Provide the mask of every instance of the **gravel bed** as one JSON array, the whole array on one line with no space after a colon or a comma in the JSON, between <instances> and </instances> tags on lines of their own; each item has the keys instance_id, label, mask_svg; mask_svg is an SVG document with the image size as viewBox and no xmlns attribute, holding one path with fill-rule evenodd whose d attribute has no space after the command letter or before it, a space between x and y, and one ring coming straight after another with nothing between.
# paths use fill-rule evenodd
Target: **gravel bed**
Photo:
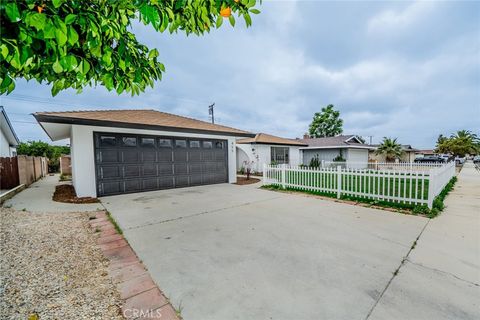
<instances>
[{"instance_id":1,"label":"gravel bed","mask_svg":"<svg viewBox=\"0 0 480 320\"><path fill-rule=\"evenodd\" d=\"M33 213L4 208L0 208L0 319L124 319L121 315L121 300L118 292L108 273L108 262L96 246L94 231L88 227L88 213Z\"/></svg>"}]
</instances>

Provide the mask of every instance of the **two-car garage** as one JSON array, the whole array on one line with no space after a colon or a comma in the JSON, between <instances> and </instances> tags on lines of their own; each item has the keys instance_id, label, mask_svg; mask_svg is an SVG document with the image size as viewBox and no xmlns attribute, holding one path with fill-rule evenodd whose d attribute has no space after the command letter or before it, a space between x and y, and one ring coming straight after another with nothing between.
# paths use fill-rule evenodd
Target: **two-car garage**
<instances>
[{"instance_id":1,"label":"two-car garage","mask_svg":"<svg viewBox=\"0 0 480 320\"><path fill-rule=\"evenodd\" d=\"M234 128L153 110L97 110L93 111L40 112L33 115L52 140L70 139L72 166L72 181L78 197L96 197L120 194L221 183L236 183L236 140L240 138L253 137L252 133Z\"/></svg>"},{"instance_id":2,"label":"two-car garage","mask_svg":"<svg viewBox=\"0 0 480 320\"><path fill-rule=\"evenodd\" d=\"M227 141L219 140L163 136L123 134L101 133L95 133L95 159L97 190L99 196L181 187L228 182L228 156L226 150Z\"/></svg>"}]
</instances>

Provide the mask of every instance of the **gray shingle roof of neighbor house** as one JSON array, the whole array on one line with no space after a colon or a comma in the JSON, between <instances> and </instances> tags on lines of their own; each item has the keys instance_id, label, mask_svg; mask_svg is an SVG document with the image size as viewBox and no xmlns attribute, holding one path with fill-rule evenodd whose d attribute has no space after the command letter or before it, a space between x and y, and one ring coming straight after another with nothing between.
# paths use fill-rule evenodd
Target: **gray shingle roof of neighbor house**
<instances>
[{"instance_id":1,"label":"gray shingle roof of neighbor house","mask_svg":"<svg viewBox=\"0 0 480 320\"><path fill-rule=\"evenodd\" d=\"M1 129L4 133L6 138L7 138L10 145L16 147L20 142L20 141L9 119L3 106L0 106L0 127Z\"/></svg>"},{"instance_id":2,"label":"gray shingle roof of neighbor house","mask_svg":"<svg viewBox=\"0 0 480 320\"><path fill-rule=\"evenodd\" d=\"M308 148L327 148L331 147L342 148L350 147L355 148L372 148L372 146L362 143L358 139L356 135L340 135L338 136L321 138L317 138L297 139L300 141L308 145Z\"/></svg>"},{"instance_id":3,"label":"gray shingle roof of neighbor house","mask_svg":"<svg viewBox=\"0 0 480 320\"><path fill-rule=\"evenodd\" d=\"M266 144L283 145L306 146L308 145L298 140L293 139L289 139L271 135L263 133L259 133L253 138L240 139L235 142L238 144L246 144L250 143L255 144Z\"/></svg>"},{"instance_id":4,"label":"gray shingle roof of neighbor house","mask_svg":"<svg viewBox=\"0 0 480 320\"><path fill-rule=\"evenodd\" d=\"M253 137L254 134L246 131L226 126L211 123L195 119L150 109L135 109L131 110L119 109L117 110L95 110L75 111L53 112L39 112L32 114L38 122L61 123L100 126L122 127L142 129L159 130L221 134L236 136Z\"/></svg>"}]
</instances>

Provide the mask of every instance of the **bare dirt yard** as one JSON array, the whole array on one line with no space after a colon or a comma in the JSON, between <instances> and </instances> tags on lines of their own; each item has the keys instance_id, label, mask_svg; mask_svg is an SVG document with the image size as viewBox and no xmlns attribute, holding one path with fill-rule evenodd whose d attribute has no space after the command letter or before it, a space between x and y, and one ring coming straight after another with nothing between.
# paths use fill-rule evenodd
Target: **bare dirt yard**
<instances>
[{"instance_id":1,"label":"bare dirt yard","mask_svg":"<svg viewBox=\"0 0 480 320\"><path fill-rule=\"evenodd\" d=\"M85 213L34 213L4 208L0 208L0 319L123 319L120 308L122 302L115 286L108 274L108 263L95 244L95 231L88 227L89 214Z\"/></svg>"}]
</instances>

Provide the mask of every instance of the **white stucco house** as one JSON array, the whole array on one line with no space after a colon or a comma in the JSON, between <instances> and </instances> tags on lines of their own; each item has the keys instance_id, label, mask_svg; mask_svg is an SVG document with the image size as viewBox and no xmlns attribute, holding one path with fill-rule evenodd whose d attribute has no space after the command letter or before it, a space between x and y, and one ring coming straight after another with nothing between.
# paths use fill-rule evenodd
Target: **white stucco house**
<instances>
[{"instance_id":1,"label":"white stucco house","mask_svg":"<svg viewBox=\"0 0 480 320\"><path fill-rule=\"evenodd\" d=\"M236 182L236 139L256 136L246 131L154 110L98 110L96 111L40 112L34 114L35 118L53 141L69 138L71 149L72 181L78 196L98 197L118 194L228 182L232 183Z\"/></svg>"},{"instance_id":2,"label":"white stucco house","mask_svg":"<svg viewBox=\"0 0 480 320\"><path fill-rule=\"evenodd\" d=\"M19 140L7 115L5 110L3 106L0 106L0 157L11 157L16 156L16 148L19 143Z\"/></svg>"},{"instance_id":3,"label":"white stucco house","mask_svg":"<svg viewBox=\"0 0 480 320\"><path fill-rule=\"evenodd\" d=\"M287 139L263 133L258 133L252 138L240 139L236 141L237 145L237 170L241 171L241 167L245 168L250 165L253 172L262 172L264 164L269 164L273 163L278 164L287 164L295 166L301 164L300 152L300 148L308 146L304 143L294 139Z\"/></svg>"},{"instance_id":4,"label":"white stucco house","mask_svg":"<svg viewBox=\"0 0 480 320\"><path fill-rule=\"evenodd\" d=\"M375 148L364 143L355 135L339 135L334 137L316 138L309 138L299 139L297 140L306 144L306 146L300 148L302 155L302 163L308 166L313 157L318 157L319 161L332 161L342 159L351 164L367 164L369 157L369 151Z\"/></svg>"}]
</instances>

